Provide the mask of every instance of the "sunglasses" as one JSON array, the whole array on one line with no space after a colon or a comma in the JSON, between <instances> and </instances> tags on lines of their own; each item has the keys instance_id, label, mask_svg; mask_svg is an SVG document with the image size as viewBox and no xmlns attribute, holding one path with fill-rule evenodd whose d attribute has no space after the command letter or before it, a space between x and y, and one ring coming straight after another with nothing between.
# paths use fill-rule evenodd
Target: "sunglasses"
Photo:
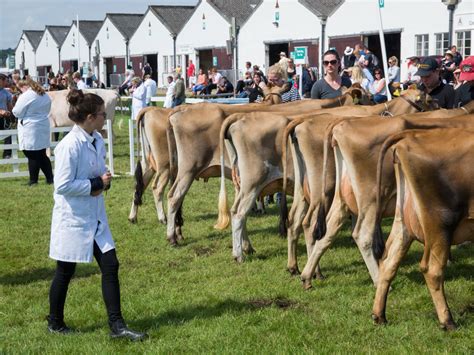
<instances>
[{"instance_id":1,"label":"sunglasses","mask_svg":"<svg viewBox=\"0 0 474 355\"><path fill-rule=\"evenodd\" d=\"M330 65L329 64L333 65L333 66L337 64L339 62L336 60L332 60L330 61L323 61L323 65L326 66Z\"/></svg>"}]
</instances>

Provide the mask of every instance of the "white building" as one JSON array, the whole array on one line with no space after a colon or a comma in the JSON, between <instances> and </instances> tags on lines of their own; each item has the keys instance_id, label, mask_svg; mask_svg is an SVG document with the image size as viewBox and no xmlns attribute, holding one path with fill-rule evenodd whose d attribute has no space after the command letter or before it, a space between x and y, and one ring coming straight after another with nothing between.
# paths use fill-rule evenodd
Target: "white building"
<instances>
[{"instance_id":1,"label":"white building","mask_svg":"<svg viewBox=\"0 0 474 355\"><path fill-rule=\"evenodd\" d=\"M214 66L223 71L232 78L233 57L226 48L231 37L231 28L232 18L235 18L237 27L242 26L248 19L262 0L243 0L239 1L227 0L201 0L198 3L194 12L179 34L177 41L178 65L184 66L188 59L192 59L196 64L196 68L201 68L206 70Z\"/></svg>"},{"instance_id":2,"label":"white building","mask_svg":"<svg viewBox=\"0 0 474 355\"><path fill-rule=\"evenodd\" d=\"M138 27L142 19L143 14L112 14L107 14L97 35L94 42L99 44L97 51L100 53L99 69L98 74L99 78L108 86L114 85L116 86L121 84L121 74L125 73L126 66L130 63L129 40ZM92 51L96 50L94 43Z\"/></svg>"},{"instance_id":3,"label":"white building","mask_svg":"<svg viewBox=\"0 0 474 355\"><path fill-rule=\"evenodd\" d=\"M61 49L61 71L65 72L69 70L73 72L76 71L86 63L87 63L90 68L92 67L93 58L95 54L95 48L94 41L102 24L103 21L99 21L79 20L79 34L77 30L77 21L73 21L73 22L65 39Z\"/></svg>"},{"instance_id":4,"label":"white building","mask_svg":"<svg viewBox=\"0 0 474 355\"><path fill-rule=\"evenodd\" d=\"M254 13L242 27L238 35L239 53L239 68L243 68L246 60L265 68L279 61L281 52L285 52L288 58L295 47L307 47L309 65L314 67L319 65L319 44L321 33L321 18L330 16L341 4L342 0L329 1L313 0L263 0Z\"/></svg>"},{"instance_id":5,"label":"white building","mask_svg":"<svg viewBox=\"0 0 474 355\"><path fill-rule=\"evenodd\" d=\"M195 6L150 6L144 15L140 24L135 32L130 39L130 53L132 65L136 75L142 76L142 69L144 64L148 62L153 70L152 75L153 79L158 82L158 86L162 86L166 83L165 78L167 74L172 72L173 67L174 49L174 43L179 33L194 11Z\"/></svg>"},{"instance_id":6,"label":"white building","mask_svg":"<svg viewBox=\"0 0 474 355\"><path fill-rule=\"evenodd\" d=\"M24 30L17 45L15 52L15 59L16 67L22 71L22 74L27 74L33 77L37 77L36 64L36 52L42 36L45 30Z\"/></svg>"},{"instance_id":7,"label":"white building","mask_svg":"<svg viewBox=\"0 0 474 355\"><path fill-rule=\"evenodd\" d=\"M43 81L49 71L56 73L60 70L61 56L61 47L71 26L46 26L36 52L36 65L38 80Z\"/></svg>"}]
</instances>

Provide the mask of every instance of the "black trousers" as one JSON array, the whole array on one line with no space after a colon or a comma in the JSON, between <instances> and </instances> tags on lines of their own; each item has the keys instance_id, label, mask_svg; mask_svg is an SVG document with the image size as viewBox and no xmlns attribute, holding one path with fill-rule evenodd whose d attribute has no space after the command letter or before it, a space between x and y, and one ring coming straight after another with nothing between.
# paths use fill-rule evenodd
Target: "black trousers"
<instances>
[{"instance_id":1,"label":"black trousers","mask_svg":"<svg viewBox=\"0 0 474 355\"><path fill-rule=\"evenodd\" d=\"M100 268L102 275L102 292L108 315L109 322L114 322L122 318L120 298L120 289L118 275L119 263L116 255L115 248L103 254L95 241L94 244L94 256ZM51 285L49 296L50 306L50 318L53 320L62 321L64 318L64 309L69 283L75 271L76 263L57 261L57 266L55 276Z\"/></svg>"},{"instance_id":2,"label":"black trousers","mask_svg":"<svg viewBox=\"0 0 474 355\"><path fill-rule=\"evenodd\" d=\"M28 164L30 179L30 183L37 183L40 169L44 174L48 183L53 183L53 173L50 159L48 157L46 154L46 148L41 150L33 151L24 150L23 152L28 159Z\"/></svg>"}]
</instances>

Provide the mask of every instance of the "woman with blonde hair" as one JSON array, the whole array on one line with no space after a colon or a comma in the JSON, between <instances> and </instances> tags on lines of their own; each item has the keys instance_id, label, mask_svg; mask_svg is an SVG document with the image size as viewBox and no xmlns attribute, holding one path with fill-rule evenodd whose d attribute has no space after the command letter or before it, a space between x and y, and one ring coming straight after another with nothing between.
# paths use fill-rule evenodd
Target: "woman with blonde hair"
<instances>
[{"instance_id":1,"label":"woman with blonde hair","mask_svg":"<svg viewBox=\"0 0 474 355\"><path fill-rule=\"evenodd\" d=\"M374 79L373 78L368 69L364 68L364 69L359 66L359 65L357 65L351 68L351 77L350 77L352 84L357 83L359 83L364 90L368 92L370 92L371 86Z\"/></svg>"},{"instance_id":2,"label":"woman with blonde hair","mask_svg":"<svg viewBox=\"0 0 474 355\"><path fill-rule=\"evenodd\" d=\"M46 149L50 147L50 125L48 117L51 106L51 100L40 85L31 79L17 81L17 86L22 93L20 95L12 112L18 118L18 129L19 147L28 159L29 179L28 185L32 186L37 184L40 169L44 174L48 184L53 184L53 174L50 160L46 154Z\"/></svg>"},{"instance_id":3,"label":"woman with blonde hair","mask_svg":"<svg viewBox=\"0 0 474 355\"><path fill-rule=\"evenodd\" d=\"M387 77L389 85L390 87L394 83L399 83L400 81L400 69L398 65L398 58L395 56L393 56L388 59L389 68L388 69Z\"/></svg>"}]
</instances>

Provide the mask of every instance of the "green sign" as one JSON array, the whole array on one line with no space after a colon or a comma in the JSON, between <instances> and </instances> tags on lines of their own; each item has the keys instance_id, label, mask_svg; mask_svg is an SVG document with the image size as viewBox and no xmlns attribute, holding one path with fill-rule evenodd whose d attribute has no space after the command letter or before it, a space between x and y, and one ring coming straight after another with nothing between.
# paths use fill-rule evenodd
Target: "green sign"
<instances>
[{"instance_id":1,"label":"green sign","mask_svg":"<svg viewBox=\"0 0 474 355\"><path fill-rule=\"evenodd\" d=\"M384 8L384 0L378 0L379 6L379 8Z\"/></svg>"},{"instance_id":2,"label":"green sign","mask_svg":"<svg viewBox=\"0 0 474 355\"><path fill-rule=\"evenodd\" d=\"M306 58L307 54L307 47L295 47L294 50L294 57L292 57L296 60L303 60Z\"/></svg>"},{"instance_id":3,"label":"green sign","mask_svg":"<svg viewBox=\"0 0 474 355\"><path fill-rule=\"evenodd\" d=\"M213 66L217 67L218 65L218 60L217 56L213 56Z\"/></svg>"},{"instance_id":4,"label":"green sign","mask_svg":"<svg viewBox=\"0 0 474 355\"><path fill-rule=\"evenodd\" d=\"M117 69L117 67L114 63L113 68L113 73L116 73Z\"/></svg>"}]
</instances>

